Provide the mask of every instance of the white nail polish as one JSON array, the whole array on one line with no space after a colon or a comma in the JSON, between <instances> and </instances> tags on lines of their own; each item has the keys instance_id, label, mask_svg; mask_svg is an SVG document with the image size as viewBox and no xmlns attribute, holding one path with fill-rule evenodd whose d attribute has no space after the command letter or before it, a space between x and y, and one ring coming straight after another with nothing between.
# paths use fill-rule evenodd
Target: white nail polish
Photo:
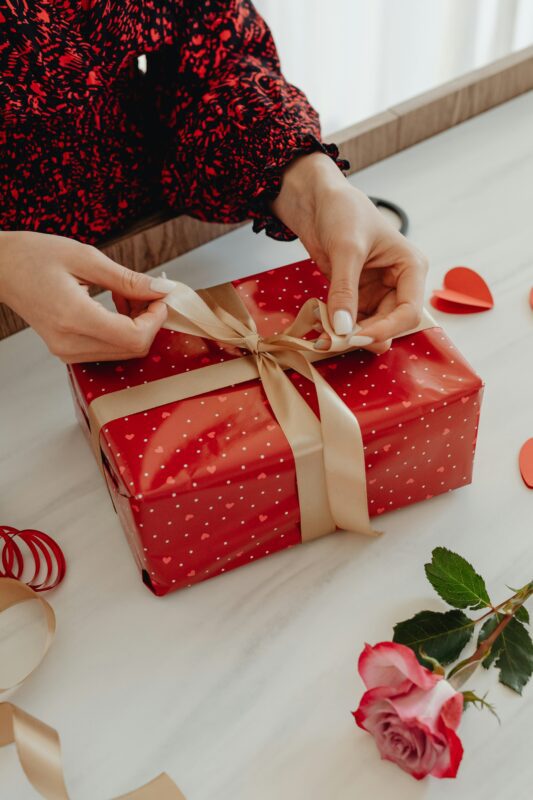
<instances>
[{"instance_id":1,"label":"white nail polish","mask_svg":"<svg viewBox=\"0 0 533 800\"><path fill-rule=\"evenodd\" d=\"M165 294L167 294L172 291L176 288L177 284L176 282L165 277L152 277L150 280L150 289L155 292Z\"/></svg>"},{"instance_id":2,"label":"white nail polish","mask_svg":"<svg viewBox=\"0 0 533 800\"><path fill-rule=\"evenodd\" d=\"M334 330L337 335L345 335L352 332L354 323L350 312L344 309L341 309L334 312L333 319L333 324Z\"/></svg>"},{"instance_id":3,"label":"white nail polish","mask_svg":"<svg viewBox=\"0 0 533 800\"><path fill-rule=\"evenodd\" d=\"M371 337L360 335L354 335L349 339L349 344L353 346L365 346L372 343L375 340Z\"/></svg>"},{"instance_id":4,"label":"white nail polish","mask_svg":"<svg viewBox=\"0 0 533 800\"><path fill-rule=\"evenodd\" d=\"M329 345L330 344L329 339L323 338L319 338L315 341L314 346L314 348L320 350L324 350L328 349Z\"/></svg>"}]
</instances>

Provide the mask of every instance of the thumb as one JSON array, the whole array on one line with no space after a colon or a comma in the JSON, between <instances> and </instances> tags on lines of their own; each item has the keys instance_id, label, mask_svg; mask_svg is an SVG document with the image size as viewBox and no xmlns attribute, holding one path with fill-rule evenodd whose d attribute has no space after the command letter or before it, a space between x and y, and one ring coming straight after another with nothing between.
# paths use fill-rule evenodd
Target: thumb
<instances>
[{"instance_id":1,"label":"thumb","mask_svg":"<svg viewBox=\"0 0 533 800\"><path fill-rule=\"evenodd\" d=\"M337 335L345 335L351 333L355 326L357 317L358 299L358 289L359 277L362 265L358 264L356 258L351 254L340 253L336 257L333 253L331 260L331 279L327 303L330 322Z\"/></svg>"},{"instance_id":2,"label":"thumb","mask_svg":"<svg viewBox=\"0 0 533 800\"><path fill-rule=\"evenodd\" d=\"M176 287L176 282L163 277L151 277L143 273L136 272L115 262L99 251L96 251L96 257L87 261L77 270L79 277L110 290L115 294L132 300L154 300L166 295Z\"/></svg>"}]
</instances>

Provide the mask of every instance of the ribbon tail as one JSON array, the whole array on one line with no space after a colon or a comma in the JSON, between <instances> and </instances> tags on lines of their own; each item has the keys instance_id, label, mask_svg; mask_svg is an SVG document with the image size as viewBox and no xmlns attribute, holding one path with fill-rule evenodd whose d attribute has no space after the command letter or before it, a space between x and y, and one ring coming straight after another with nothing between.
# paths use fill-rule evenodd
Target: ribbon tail
<instances>
[{"instance_id":1,"label":"ribbon tail","mask_svg":"<svg viewBox=\"0 0 533 800\"><path fill-rule=\"evenodd\" d=\"M325 476L330 507L336 526L342 529L371 536L379 535L370 524L366 486L366 476L363 441L358 421L339 396L302 353L294 351L286 351L280 360L300 373L314 383L319 405L323 442L323 454L325 469Z\"/></svg>"},{"instance_id":2,"label":"ribbon tail","mask_svg":"<svg viewBox=\"0 0 533 800\"><path fill-rule=\"evenodd\" d=\"M31 716L10 703L1 703L0 708L0 745L15 743L20 763L27 778L38 793L46 800L69 800L63 777L59 736L55 730L39 720Z\"/></svg>"},{"instance_id":3,"label":"ribbon tail","mask_svg":"<svg viewBox=\"0 0 533 800\"><path fill-rule=\"evenodd\" d=\"M328 499L323 455L322 434L319 420L293 385L276 359L264 354L256 359L257 367L264 390L275 417L285 435L294 456L297 492L300 510L300 522L302 541L308 541L334 532L335 526Z\"/></svg>"},{"instance_id":4,"label":"ribbon tail","mask_svg":"<svg viewBox=\"0 0 533 800\"><path fill-rule=\"evenodd\" d=\"M181 792L177 786L166 773L163 773L147 784L131 792L114 799L116 800L185 800L185 796Z\"/></svg>"}]
</instances>

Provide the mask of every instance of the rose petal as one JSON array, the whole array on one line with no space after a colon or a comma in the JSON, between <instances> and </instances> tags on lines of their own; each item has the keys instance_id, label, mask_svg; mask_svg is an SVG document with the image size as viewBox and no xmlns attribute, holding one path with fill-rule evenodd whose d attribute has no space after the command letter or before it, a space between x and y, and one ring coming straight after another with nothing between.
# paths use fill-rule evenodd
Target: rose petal
<instances>
[{"instance_id":1,"label":"rose petal","mask_svg":"<svg viewBox=\"0 0 533 800\"><path fill-rule=\"evenodd\" d=\"M444 705L458 693L446 680L440 679L429 691L414 687L408 692L390 699L391 703L399 716L404 721L415 719L426 725L433 734L438 734L438 723Z\"/></svg>"},{"instance_id":2,"label":"rose petal","mask_svg":"<svg viewBox=\"0 0 533 800\"><path fill-rule=\"evenodd\" d=\"M359 672L367 688L371 689L378 686L399 687L406 679L422 689L429 689L441 678L425 668L419 663L413 651L407 646L391 642L382 642L374 646L366 645L359 658L358 666Z\"/></svg>"},{"instance_id":3,"label":"rose petal","mask_svg":"<svg viewBox=\"0 0 533 800\"><path fill-rule=\"evenodd\" d=\"M462 742L453 729L445 724L444 719L441 719L440 724L441 735L444 737L447 743L447 747L442 753L435 764L431 772L434 777L441 778L455 778L457 774L463 755L463 749ZM461 701L461 712L462 710L462 698L458 692L458 696ZM458 702L453 698L453 706ZM451 716L455 716L454 711Z\"/></svg>"},{"instance_id":4,"label":"rose petal","mask_svg":"<svg viewBox=\"0 0 533 800\"><path fill-rule=\"evenodd\" d=\"M352 712L357 725L364 730L373 733L373 721L376 714L380 712L392 709L388 701L390 696L395 690L388 687L380 687L368 690L363 695L356 711Z\"/></svg>"}]
</instances>

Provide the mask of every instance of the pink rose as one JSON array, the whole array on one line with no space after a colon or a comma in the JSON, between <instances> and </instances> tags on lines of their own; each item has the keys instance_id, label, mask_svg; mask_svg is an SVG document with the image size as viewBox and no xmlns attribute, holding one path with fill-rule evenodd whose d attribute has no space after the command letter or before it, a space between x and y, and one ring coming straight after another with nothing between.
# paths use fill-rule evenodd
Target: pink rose
<instances>
[{"instance_id":1,"label":"pink rose","mask_svg":"<svg viewBox=\"0 0 533 800\"><path fill-rule=\"evenodd\" d=\"M463 752L461 741L455 732L460 723L463 707L463 696L443 678L420 665L413 651L404 645L388 642L382 642L372 647L367 644L359 659L358 670L367 688L354 715L356 723L373 736L382 758L393 762L417 779L432 775L439 778L456 776Z\"/></svg>"}]
</instances>

